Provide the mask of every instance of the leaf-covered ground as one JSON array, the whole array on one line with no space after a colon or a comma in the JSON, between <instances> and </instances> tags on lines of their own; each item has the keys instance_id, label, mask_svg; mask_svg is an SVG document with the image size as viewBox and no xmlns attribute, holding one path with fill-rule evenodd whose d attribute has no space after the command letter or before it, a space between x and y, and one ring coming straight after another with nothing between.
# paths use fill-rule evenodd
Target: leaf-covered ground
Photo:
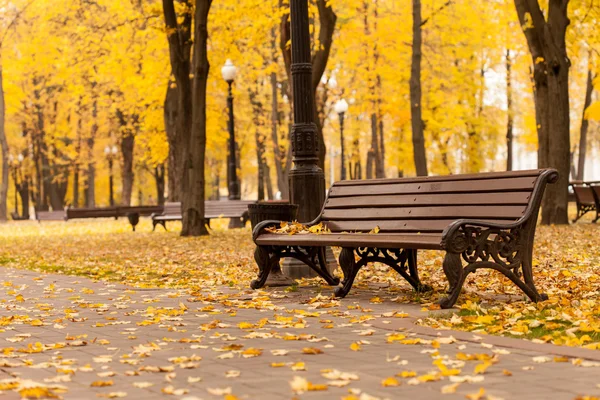
<instances>
[{"instance_id":1,"label":"leaf-covered ground","mask_svg":"<svg viewBox=\"0 0 600 400\"><path fill-rule=\"evenodd\" d=\"M389 301L422 305L423 309L432 310L430 317L421 319L419 323L438 328L446 328L526 338L534 340L596 349L600 347L600 305L598 301L600 282L600 227L585 221L572 226L539 227L534 252L534 272L539 291L549 294L550 300L537 304L530 303L511 282L494 271L479 271L469 277L457 305L461 309L448 312L437 311L436 301L443 296L447 285L441 266L443 253L430 251L419 252L419 266L422 281L434 287L434 293L417 296L400 276L383 265L370 266L359 273L355 287L373 290L372 302ZM249 229L225 230L226 223L218 220L211 236L200 238L182 238L178 236L179 225L169 225L170 232L150 232L150 223L145 219L138 227L138 232L132 232L125 221L100 220L41 223L25 222L0 225L0 266L86 276L95 279L111 280L138 287L168 287L188 289L192 294L201 292L203 288L221 286L246 289L256 273ZM299 285L316 285L314 290L329 297L333 291L318 280L306 280Z\"/></svg>"}]
</instances>

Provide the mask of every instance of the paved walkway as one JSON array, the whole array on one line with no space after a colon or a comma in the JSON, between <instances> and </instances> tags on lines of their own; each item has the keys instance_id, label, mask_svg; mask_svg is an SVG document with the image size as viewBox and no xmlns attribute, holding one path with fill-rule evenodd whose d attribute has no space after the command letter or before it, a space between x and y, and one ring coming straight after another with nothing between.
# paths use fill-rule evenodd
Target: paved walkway
<instances>
[{"instance_id":1,"label":"paved walkway","mask_svg":"<svg viewBox=\"0 0 600 400\"><path fill-rule=\"evenodd\" d=\"M302 289L298 292L236 292L229 288L210 289L192 296L184 291L162 290L134 290L118 285L59 275L41 275L28 271L4 269L0 286L0 341L2 345L0 360L0 388L7 399L55 394L66 399L122 398L253 399L421 399L486 399L571 399L585 395L600 395L600 352L534 344L524 341L415 327L412 319L390 300L372 303L373 291L340 302L317 296L318 288ZM416 318L424 314L417 307L401 307Z\"/></svg>"}]
</instances>

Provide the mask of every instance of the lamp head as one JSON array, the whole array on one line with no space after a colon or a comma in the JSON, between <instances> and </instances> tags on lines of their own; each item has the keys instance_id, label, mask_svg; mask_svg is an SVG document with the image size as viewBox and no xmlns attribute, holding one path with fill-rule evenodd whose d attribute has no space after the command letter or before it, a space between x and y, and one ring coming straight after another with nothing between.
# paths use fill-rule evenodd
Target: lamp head
<instances>
[{"instance_id":1,"label":"lamp head","mask_svg":"<svg viewBox=\"0 0 600 400\"><path fill-rule=\"evenodd\" d=\"M224 66L222 67L221 71L223 79L227 82L230 83L234 81L236 77L237 73L237 69L229 58L227 60Z\"/></svg>"},{"instance_id":2,"label":"lamp head","mask_svg":"<svg viewBox=\"0 0 600 400\"><path fill-rule=\"evenodd\" d=\"M344 113L348 111L348 104L345 99L342 99L337 102L336 103L334 107L336 113L340 114Z\"/></svg>"}]
</instances>

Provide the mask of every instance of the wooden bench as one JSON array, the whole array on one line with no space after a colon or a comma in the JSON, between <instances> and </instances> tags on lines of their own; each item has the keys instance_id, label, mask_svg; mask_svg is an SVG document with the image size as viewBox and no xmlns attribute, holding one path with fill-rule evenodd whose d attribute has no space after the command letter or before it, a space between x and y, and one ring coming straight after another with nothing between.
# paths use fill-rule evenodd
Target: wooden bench
<instances>
[{"instance_id":1,"label":"wooden bench","mask_svg":"<svg viewBox=\"0 0 600 400\"><path fill-rule=\"evenodd\" d=\"M36 211L35 214L35 218L38 222L47 221L65 221L67 217L66 218L66 214L64 210L59 210L57 211Z\"/></svg>"},{"instance_id":2,"label":"wooden bench","mask_svg":"<svg viewBox=\"0 0 600 400\"><path fill-rule=\"evenodd\" d=\"M240 218L244 227L249 219L248 206L251 204L256 204L256 201L236 200L216 201L208 199L205 203L205 216L206 222L210 227L210 220L217 218ZM155 214L152 216L153 232L159 223L166 231L166 222L171 221L178 221L182 220L181 209L181 202L174 202L170 203L165 203L164 210L161 214Z\"/></svg>"},{"instance_id":3,"label":"wooden bench","mask_svg":"<svg viewBox=\"0 0 600 400\"><path fill-rule=\"evenodd\" d=\"M589 212L596 212L596 218L593 222L595 223L600 217L600 209L598 197L594 190L598 190L600 193L600 188L595 188L596 185L589 185L583 182L573 182L569 185L572 187L575 196L577 208L577 217L571 222L575 223L586 214Z\"/></svg>"},{"instance_id":4,"label":"wooden bench","mask_svg":"<svg viewBox=\"0 0 600 400\"><path fill-rule=\"evenodd\" d=\"M468 274L480 268L490 268L501 272L513 282L534 302L548 297L538 292L534 284L532 269L532 252L538 214L546 184L556 182L559 173L552 169L538 170L431 177L345 181L335 183L329 192L320 215L308 225L324 224L332 233L322 234L299 234L291 235L268 232L267 228L280 226L280 221L265 221L258 224L253 231L253 240L257 246L254 255L259 268L258 278L250 284L255 289L263 286L272 268L284 257L293 257L308 265L331 285L337 285L340 281L328 272L325 266L325 246L342 246L339 262L344 275L343 286L335 289L336 296L343 297L349 292L360 268L373 261L386 264L398 272L419 292L431 289L420 282L417 269L417 250L446 250L443 269L449 282L449 295L441 301L442 308L452 307L456 301ZM375 234L368 233L377 227L380 231Z\"/></svg>"},{"instance_id":5,"label":"wooden bench","mask_svg":"<svg viewBox=\"0 0 600 400\"><path fill-rule=\"evenodd\" d=\"M66 220L79 219L106 218L118 218L117 207L113 207L91 208L66 208Z\"/></svg>"},{"instance_id":6,"label":"wooden bench","mask_svg":"<svg viewBox=\"0 0 600 400\"><path fill-rule=\"evenodd\" d=\"M149 216L163 211L163 206L155 205L150 205L146 206L119 206L90 208L67 208L66 213L65 220L80 219L107 218L112 218L117 219L120 217L127 217L134 231L140 216Z\"/></svg>"},{"instance_id":7,"label":"wooden bench","mask_svg":"<svg viewBox=\"0 0 600 400\"><path fill-rule=\"evenodd\" d=\"M167 202L164 206L162 212L155 213L151 215L152 222L153 223L153 232L158 224L162 225L166 231L166 222L171 221L182 221L181 208L181 202Z\"/></svg>"}]
</instances>

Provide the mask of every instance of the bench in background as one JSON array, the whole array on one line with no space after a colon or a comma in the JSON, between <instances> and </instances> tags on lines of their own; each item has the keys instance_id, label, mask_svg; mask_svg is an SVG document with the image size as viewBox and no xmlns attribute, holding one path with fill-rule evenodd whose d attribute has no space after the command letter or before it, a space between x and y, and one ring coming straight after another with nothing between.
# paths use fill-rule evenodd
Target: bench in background
<instances>
[{"instance_id":1,"label":"bench in background","mask_svg":"<svg viewBox=\"0 0 600 400\"><path fill-rule=\"evenodd\" d=\"M248 206L257 203L256 201L238 200L229 200L223 201L207 200L205 203L205 218L210 227L210 219L221 218L239 218L242 222L243 227L249 219ZM181 221L182 219L180 202L165 203L163 213L152 215L153 231L155 230L156 226L160 224L166 231L166 222L173 221Z\"/></svg>"}]
</instances>

